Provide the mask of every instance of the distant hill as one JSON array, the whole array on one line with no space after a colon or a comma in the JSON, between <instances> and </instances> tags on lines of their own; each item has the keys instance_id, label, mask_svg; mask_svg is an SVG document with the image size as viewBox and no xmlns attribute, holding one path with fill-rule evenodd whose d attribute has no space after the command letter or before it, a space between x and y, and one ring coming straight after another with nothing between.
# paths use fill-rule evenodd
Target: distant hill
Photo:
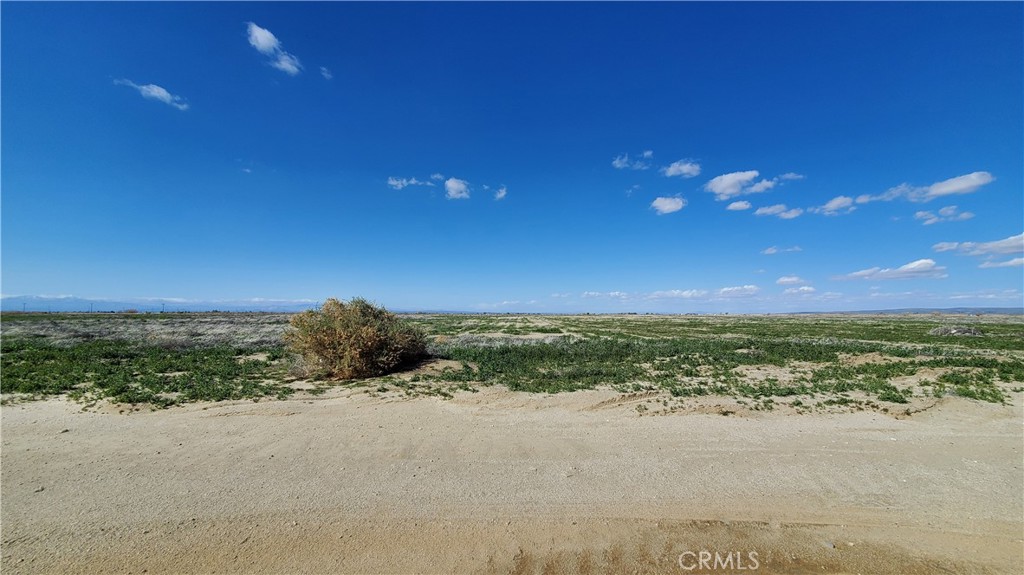
<instances>
[{"instance_id":1,"label":"distant hill","mask_svg":"<svg viewBox=\"0 0 1024 575\"><path fill-rule=\"evenodd\" d=\"M228 301L190 301L167 298L113 300L83 298L71 296L5 296L0 299L0 311L55 312L120 312L131 310L142 312L207 312L214 311L237 312L275 312L290 313L318 307L321 302L307 301L259 299ZM1024 307L956 307L952 308L912 308L824 312L784 312L814 314L819 313L848 314L977 314L1024 315ZM480 314L480 311L436 310L413 310L393 309L398 313L463 313Z\"/></svg>"},{"instance_id":2,"label":"distant hill","mask_svg":"<svg viewBox=\"0 0 1024 575\"><path fill-rule=\"evenodd\" d=\"M225 311L238 312L247 311L270 312L298 312L318 306L319 302L304 302L273 300L256 300L213 302L187 301L170 299L122 300L91 299L74 297L10 296L0 298L0 311L55 312L120 312L131 310L142 312L196 312Z\"/></svg>"}]
</instances>

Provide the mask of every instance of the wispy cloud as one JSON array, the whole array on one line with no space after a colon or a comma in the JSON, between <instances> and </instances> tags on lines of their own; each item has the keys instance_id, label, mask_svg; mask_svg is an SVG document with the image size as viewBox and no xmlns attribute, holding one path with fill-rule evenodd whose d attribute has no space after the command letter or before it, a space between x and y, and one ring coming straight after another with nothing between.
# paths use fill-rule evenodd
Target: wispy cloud
<instances>
[{"instance_id":1,"label":"wispy cloud","mask_svg":"<svg viewBox=\"0 0 1024 575\"><path fill-rule=\"evenodd\" d=\"M778 179L783 180L800 180L805 179L805 176L797 173L789 172L778 176Z\"/></svg>"},{"instance_id":2,"label":"wispy cloud","mask_svg":"<svg viewBox=\"0 0 1024 575\"><path fill-rule=\"evenodd\" d=\"M321 66L319 69L322 76L324 79L329 80L333 79L333 74L328 68Z\"/></svg>"},{"instance_id":3,"label":"wispy cloud","mask_svg":"<svg viewBox=\"0 0 1024 575\"><path fill-rule=\"evenodd\" d=\"M188 103L181 97L170 93L162 87L154 84L139 85L127 79L114 80L114 84L128 86L136 90L145 98L158 101L183 111L189 109Z\"/></svg>"},{"instance_id":4,"label":"wispy cloud","mask_svg":"<svg viewBox=\"0 0 1024 575\"><path fill-rule=\"evenodd\" d=\"M776 284L781 285L798 285L807 283L805 280L797 276L784 276L777 279Z\"/></svg>"},{"instance_id":5,"label":"wispy cloud","mask_svg":"<svg viewBox=\"0 0 1024 575\"><path fill-rule=\"evenodd\" d=\"M747 210L751 208L752 204L747 201L736 201L729 204L726 209L732 211L736 211Z\"/></svg>"},{"instance_id":6,"label":"wispy cloud","mask_svg":"<svg viewBox=\"0 0 1024 575\"><path fill-rule=\"evenodd\" d=\"M799 246L794 246L787 248L779 248L776 246L772 246L761 251L762 254L767 255L773 255L778 253L793 252L799 252L803 249Z\"/></svg>"},{"instance_id":7,"label":"wispy cloud","mask_svg":"<svg viewBox=\"0 0 1024 575\"><path fill-rule=\"evenodd\" d=\"M718 297L725 298L750 297L755 295L760 292L760 288L755 285L742 285L744 286L725 287L717 290L716 294Z\"/></svg>"},{"instance_id":8,"label":"wispy cloud","mask_svg":"<svg viewBox=\"0 0 1024 575\"><path fill-rule=\"evenodd\" d=\"M679 211L686 206L687 202L685 199L677 197L658 197L651 203L651 207L660 215L663 215Z\"/></svg>"},{"instance_id":9,"label":"wispy cloud","mask_svg":"<svg viewBox=\"0 0 1024 575\"><path fill-rule=\"evenodd\" d=\"M650 168L653 155L653 151L649 150L645 150L640 154L638 158L631 158L628 153L617 156L612 160L612 166L617 169L645 170Z\"/></svg>"},{"instance_id":10,"label":"wispy cloud","mask_svg":"<svg viewBox=\"0 0 1024 575\"><path fill-rule=\"evenodd\" d=\"M444 178L443 174L439 173L433 173L435 174L431 174L430 179L432 180L439 181L444 179Z\"/></svg>"},{"instance_id":11,"label":"wispy cloud","mask_svg":"<svg viewBox=\"0 0 1024 575\"><path fill-rule=\"evenodd\" d=\"M699 164L690 160L679 160L660 170L667 177L681 176L685 178L695 177L701 173L701 168Z\"/></svg>"},{"instance_id":12,"label":"wispy cloud","mask_svg":"<svg viewBox=\"0 0 1024 575\"><path fill-rule=\"evenodd\" d=\"M825 204L819 207L811 208L807 211L814 213L820 213L828 216L832 216L850 213L856 209L853 198L846 196L837 196Z\"/></svg>"},{"instance_id":13,"label":"wispy cloud","mask_svg":"<svg viewBox=\"0 0 1024 575\"><path fill-rule=\"evenodd\" d=\"M814 293L817 291L814 287L808 286L799 286L801 287L788 288L783 291L783 295L809 295Z\"/></svg>"},{"instance_id":14,"label":"wispy cloud","mask_svg":"<svg viewBox=\"0 0 1024 575\"><path fill-rule=\"evenodd\" d=\"M904 183L894 187L881 194L875 195L865 194L857 197L856 203L861 204L877 201L890 201L903 198L913 202L921 203L930 201L940 197L972 193L995 180L991 173L979 171L952 178L926 186L914 186Z\"/></svg>"},{"instance_id":15,"label":"wispy cloud","mask_svg":"<svg viewBox=\"0 0 1024 575\"><path fill-rule=\"evenodd\" d=\"M977 256L990 255L1024 254L1024 233L1003 239L987 242L942 242L934 245L933 248L936 252L957 251L964 254Z\"/></svg>"},{"instance_id":16,"label":"wispy cloud","mask_svg":"<svg viewBox=\"0 0 1024 575\"><path fill-rule=\"evenodd\" d=\"M501 200L505 198L507 194L507 187L503 185L495 192L494 197L495 200Z\"/></svg>"},{"instance_id":17,"label":"wispy cloud","mask_svg":"<svg viewBox=\"0 0 1024 575\"><path fill-rule=\"evenodd\" d=\"M581 293L581 297L586 298L604 298L625 299L629 297L628 292L614 291L607 292L589 291L585 291Z\"/></svg>"},{"instance_id":18,"label":"wispy cloud","mask_svg":"<svg viewBox=\"0 0 1024 575\"><path fill-rule=\"evenodd\" d=\"M1006 261L999 262L991 261L986 261L979 265L978 267L983 269L988 268L1019 267L1024 266L1024 258L1017 257Z\"/></svg>"},{"instance_id":19,"label":"wispy cloud","mask_svg":"<svg viewBox=\"0 0 1024 575\"><path fill-rule=\"evenodd\" d=\"M389 177L387 182L389 186L397 190L400 190L408 186L434 186L434 183L427 181L422 181L415 178L401 178Z\"/></svg>"},{"instance_id":20,"label":"wispy cloud","mask_svg":"<svg viewBox=\"0 0 1024 575\"><path fill-rule=\"evenodd\" d=\"M452 177L445 181L446 199L469 199L470 195L470 187L469 182Z\"/></svg>"},{"instance_id":21,"label":"wispy cloud","mask_svg":"<svg viewBox=\"0 0 1024 575\"><path fill-rule=\"evenodd\" d=\"M282 49L280 42L274 34L252 22L247 22L248 42L258 51L269 58L269 64L275 68L293 76L301 72L302 66L298 58Z\"/></svg>"},{"instance_id":22,"label":"wispy cloud","mask_svg":"<svg viewBox=\"0 0 1024 575\"><path fill-rule=\"evenodd\" d=\"M778 204L759 208L753 213L757 216L762 216L771 215L776 216L782 219L792 219L800 216L804 211L800 208L788 209L785 204Z\"/></svg>"},{"instance_id":23,"label":"wispy cloud","mask_svg":"<svg viewBox=\"0 0 1024 575\"><path fill-rule=\"evenodd\" d=\"M949 206L939 209L937 214L928 211L919 211L915 213L914 218L918 220L924 220L922 225L930 225L941 222L962 221L973 218L974 214L971 212L959 212L957 206Z\"/></svg>"},{"instance_id":24,"label":"wispy cloud","mask_svg":"<svg viewBox=\"0 0 1024 575\"><path fill-rule=\"evenodd\" d=\"M894 269L875 267L851 273L846 275L832 278L838 280L854 280L858 279L873 280L908 279L939 279L946 278L945 267L937 265L935 261L930 259L920 259Z\"/></svg>"},{"instance_id":25,"label":"wispy cloud","mask_svg":"<svg viewBox=\"0 0 1024 575\"><path fill-rule=\"evenodd\" d=\"M681 290L676 289L672 290L656 291L646 295L647 299L668 299L672 298L685 299L691 299L704 297L708 294L708 290L689 289L691 290Z\"/></svg>"}]
</instances>

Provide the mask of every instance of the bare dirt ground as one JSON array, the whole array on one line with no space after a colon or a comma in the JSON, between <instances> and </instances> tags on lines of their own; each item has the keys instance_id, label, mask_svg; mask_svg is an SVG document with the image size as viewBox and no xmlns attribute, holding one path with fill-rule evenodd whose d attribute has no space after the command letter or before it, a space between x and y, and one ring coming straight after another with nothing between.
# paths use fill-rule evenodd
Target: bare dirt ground
<instances>
[{"instance_id":1,"label":"bare dirt ground","mask_svg":"<svg viewBox=\"0 0 1024 575\"><path fill-rule=\"evenodd\" d=\"M775 412L728 416L694 413L642 417L626 397L608 390L552 395L516 393L493 386L446 401L435 398L393 399L340 388L314 399L207 404L119 415L115 408L81 413L79 404L53 399L2 408L2 569L4 573L378 573L951 573L1024 573L1024 485L1021 392L1014 393L1012 407L947 397L928 410L900 419L875 412L790 415ZM701 550L732 561L729 566L697 563Z\"/></svg>"}]
</instances>

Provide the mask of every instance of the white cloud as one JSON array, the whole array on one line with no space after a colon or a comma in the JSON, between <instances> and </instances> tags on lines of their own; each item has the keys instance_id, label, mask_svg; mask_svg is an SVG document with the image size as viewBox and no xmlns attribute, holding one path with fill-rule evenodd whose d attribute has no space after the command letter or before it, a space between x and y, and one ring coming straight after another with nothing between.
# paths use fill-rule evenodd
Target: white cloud
<instances>
[{"instance_id":1,"label":"white cloud","mask_svg":"<svg viewBox=\"0 0 1024 575\"><path fill-rule=\"evenodd\" d=\"M705 184L704 189L715 194L716 201L724 201L736 196L765 192L774 188L784 181L805 179L802 175L790 172L770 179L765 179L755 182L760 174L757 170L747 170L749 171L735 172L721 175L714 178Z\"/></svg>"},{"instance_id":2,"label":"white cloud","mask_svg":"<svg viewBox=\"0 0 1024 575\"><path fill-rule=\"evenodd\" d=\"M690 299L704 297L709 293L705 290L679 290L675 290L657 291L653 292L646 297L649 299L656 299L675 298Z\"/></svg>"},{"instance_id":3,"label":"white cloud","mask_svg":"<svg viewBox=\"0 0 1024 575\"><path fill-rule=\"evenodd\" d=\"M662 173L667 177L681 176L685 178L690 178L699 175L701 171L700 165L690 160L679 160L662 169Z\"/></svg>"},{"instance_id":4,"label":"white cloud","mask_svg":"<svg viewBox=\"0 0 1024 575\"><path fill-rule=\"evenodd\" d=\"M444 176L440 173L433 173L435 174L431 174L430 179L435 180L443 180Z\"/></svg>"},{"instance_id":5,"label":"white cloud","mask_svg":"<svg viewBox=\"0 0 1024 575\"><path fill-rule=\"evenodd\" d=\"M930 186L914 186L904 183L894 187L879 195L871 195L865 194L857 197L856 202L860 204L876 201L890 201L900 198L905 198L910 201L924 203L943 196L973 193L981 187L996 180L989 172L979 171L930 184Z\"/></svg>"},{"instance_id":6,"label":"white cloud","mask_svg":"<svg viewBox=\"0 0 1024 575\"><path fill-rule=\"evenodd\" d=\"M1024 266L1024 258L1013 258L1013 259L1001 262L986 261L979 265L979 268L992 268L1015 267Z\"/></svg>"},{"instance_id":7,"label":"white cloud","mask_svg":"<svg viewBox=\"0 0 1024 575\"><path fill-rule=\"evenodd\" d=\"M250 44L260 52L266 55L274 55L280 48L280 44L276 37L268 30L260 27L252 22L247 22L248 32L248 39Z\"/></svg>"},{"instance_id":8,"label":"white cloud","mask_svg":"<svg viewBox=\"0 0 1024 575\"><path fill-rule=\"evenodd\" d=\"M809 286L800 286L802 287L788 288L783 291L783 295L808 295L816 292L816 288Z\"/></svg>"},{"instance_id":9,"label":"white cloud","mask_svg":"<svg viewBox=\"0 0 1024 575\"><path fill-rule=\"evenodd\" d=\"M955 250L968 255L996 255L1019 254L1024 253L1024 233L1018 235L1009 237L1002 240L987 242L942 242L934 245L933 249L938 252L953 251Z\"/></svg>"},{"instance_id":10,"label":"white cloud","mask_svg":"<svg viewBox=\"0 0 1024 575\"><path fill-rule=\"evenodd\" d=\"M649 150L645 150L640 155L640 159L631 159L629 154L623 154L614 158L612 162L612 166L619 169L645 170L650 168L650 160L653 156L653 151Z\"/></svg>"},{"instance_id":11,"label":"white cloud","mask_svg":"<svg viewBox=\"0 0 1024 575\"><path fill-rule=\"evenodd\" d=\"M773 215L783 219L792 219L800 216L804 211L800 208L787 209L786 204L777 204L775 205L759 208L753 213L758 216Z\"/></svg>"},{"instance_id":12,"label":"white cloud","mask_svg":"<svg viewBox=\"0 0 1024 575\"><path fill-rule=\"evenodd\" d=\"M387 181L388 185L397 190L401 190L405 187L412 185L423 186L434 186L433 182L425 181L421 181L415 178L401 178L389 177Z\"/></svg>"},{"instance_id":13,"label":"white cloud","mask_svg":"<svg viewBox=\"0 0 1024 575\"><path fill-rule=\"evenodd\" d=\"M722 201L742 194L744 187L749 185L760 173L756 170L748 170L750 171L735 172L717 176L705 184L704 189L715 194L716 200Z\"/></svg>"},{"instance_id":14,"label":"white cloud","mask_svg":"<svg viewBox=\"0 0 1024 575\"><path fill-rule=\"evenodd\" d=\"M846 196L837 196L822 206L815 208L811 208L808 210L815 213L819 213L830 216L849 213L856 209L853 198Z\"/></svg>"},{"instance_id":15,"label":"white cloud","mask_svg":"<svg viewBox=\"0 0 1024 575\"><path fill-rule=\"evenodd\" d=\"M920 220L924 220L922 225L930 225L941 222L962 221L973 218L974 214L971 212L959 212L957 206L948 206L938 210L938 215L928 211L919 211L915 213L914 218Z\"/></svg>"},{"instance_id":16,"label":"white cloud","mask_svg":"<svg viewBox=\"0 0 1024 575\"><path fill-rule=\"evenodd\" d=\"M159 101L183 111L189 109L189 106L182 97L170 93L162 87L154 84L139 85L127 79L119 79L114 81L114 85L122 85L131 87L135 89L145 98Z\"/></svg>"},{"instance_id":17,"label":"white cloud","mask_svg":"<svg viewBox=\"0 0 1024 575\"><path fill-rule=\"evenodd\" d=\"M507 194L507 187L503 185L495 192L494 197L495 200L501 200L505 198Z\"/></svg>"},{"instance_id":18,"label":"white cloud","mask_svg":"<svg viewBox=\"0 0 1024 575\"><path fill-rule=\"evenodd\" d=\"M874 267L834 278L838 280L856 279L877 280L900 279L939 279L947 277L945 267L936 265L936 261L929 259L920 259L895 269Z\"/></svg>"},{"instance_id":19,"label":"white cloud","mask_svg":"<svg viewBox=\"0 0 1024 575\"><path fill-rule=\"evenodd\" d=\"M781 285L798 285L803 284L808 282L797 276L784 276L779 278L776 282L776 284Z\"/></svg>"},{"instance_id":20,"label":"white cloud","mask_svg":"<svg viewBox=\"0 0 1024 575\"><path fill-rule=\"evenodd\" d=\"M446 199L468 199L470 196L470 190L468 181L458 179L453 177L445 181Z\"/></svg>"},{"instance_id":21,"label":"white cloud","mask_svg":"<svg viewBox=\"0 0 1024 575\"><path fill-rule=\"evenodd\" d=\"M321 66L320 68L320 72L323 77L328 80L329 80L333 79L333 74L328 68Z\"/></svg>"},{"instance_id":22,"label":"white cloud","mask_svg":"<svg viewBox=\"0 0 1024 575\"><path fill-rule=\"evenodd\" d=\"M685 199L676 197L658 197L651 203L651 207L657 211L658 215L662 215L675 212L680 210L686 206L687 202Z\"/></svg>"},{"instance_id":23,"label":"white cloud","mask_svg":"<svg viewBox=\"0 0 1024 575\"><path fill-rule=\"evenodd\" d=\"M566 298L571 297L572 294L567 292L568 293L552 293L549 297L556 298Z\"/></svg>"},{"instance_id":24,"label":"white cloud","mask_svg":"<svg viewBox=\"0 0 1024 575\"><path fill-rule=\"evenodd\" d=\"M738 286L721 288L716 292L717 296L726 298L735 297L749 297L757 294L761 289L755 285L745 285L743 286Z\"/></svg>"},{"instance_id":25,"label":"white cloud","mask_svg":"<svg viewBox=\"0 0 1024 575\"><path fill-rule=\"evenodd\" d=\"M773 255L782 252L799 252L803 249L799 246L793 246L789 248L779 248L775 246L770 247L765 249L760 253L767 255Z\"/></svg>"},{"instance_id":26,"label":"white cloud","mask_svg":"<svg viewBox=\"0 0 1024 575\"><path fill-rule=\"evenodd\" d=\"M753 205L747 201L736 201L729 204L726 209L733 211L737 211L750 209Z\"/></svg>"},{"instance_id":27,"label":"white cloud","mask_svg":"<svg viewBox=\"0 0 1024 575\"><path fill-rule=\"evenodd\" d=\"M283 50L279 41L270 31L259 26L252 22L247 22L249 44L259 52L269 57L271 66L290 75L297 75L302 69L302 65L297 57ZM321 68L322 73L327 68Z\"/></svg>"},{"instance_id":28,"label":"white cloud","mask_svg":"<svg viewBox=\"0 0 1024 575\"><path fill-rule=\"evenodd\" d=\"M628 293L619 291L602 292L592 291L584 291L580 296L584 298L611 298L624 299L628 298Z\"/></svg>"},{"instance_id":29,"label":"white cloud","mask_svg":"<svg viewBox=\"0 0 1024 575\"><path fill-rule=\"evenodd\" d=\"M761 181L751 186L744 191L744 193L760 193L771 189L775 187L777 180L772 180L762 179Z\"/></svg>"}]
</instances>

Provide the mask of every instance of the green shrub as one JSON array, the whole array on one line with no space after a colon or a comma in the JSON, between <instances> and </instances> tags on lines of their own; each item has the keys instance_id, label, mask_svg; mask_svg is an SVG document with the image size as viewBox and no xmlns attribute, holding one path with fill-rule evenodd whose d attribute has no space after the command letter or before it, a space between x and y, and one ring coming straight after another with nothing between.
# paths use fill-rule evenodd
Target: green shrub
<instances>
[{"instance_id":1,"label":"green shrub","mask_svg":"<svg viewBox=\"0 0 1024 575\"><path fill-rule=\"evenodd\" d=\"M308 310L293 317L290 322L293 329L285 337L292 349L303 356L308 364L322 376L339 379L348 379L380 376L417 361L426 355L426 338L422 331L391 313L360 298L354 298L347 303L331 298L324 303L320 310Z\"/></svg>"}]
</instances>

